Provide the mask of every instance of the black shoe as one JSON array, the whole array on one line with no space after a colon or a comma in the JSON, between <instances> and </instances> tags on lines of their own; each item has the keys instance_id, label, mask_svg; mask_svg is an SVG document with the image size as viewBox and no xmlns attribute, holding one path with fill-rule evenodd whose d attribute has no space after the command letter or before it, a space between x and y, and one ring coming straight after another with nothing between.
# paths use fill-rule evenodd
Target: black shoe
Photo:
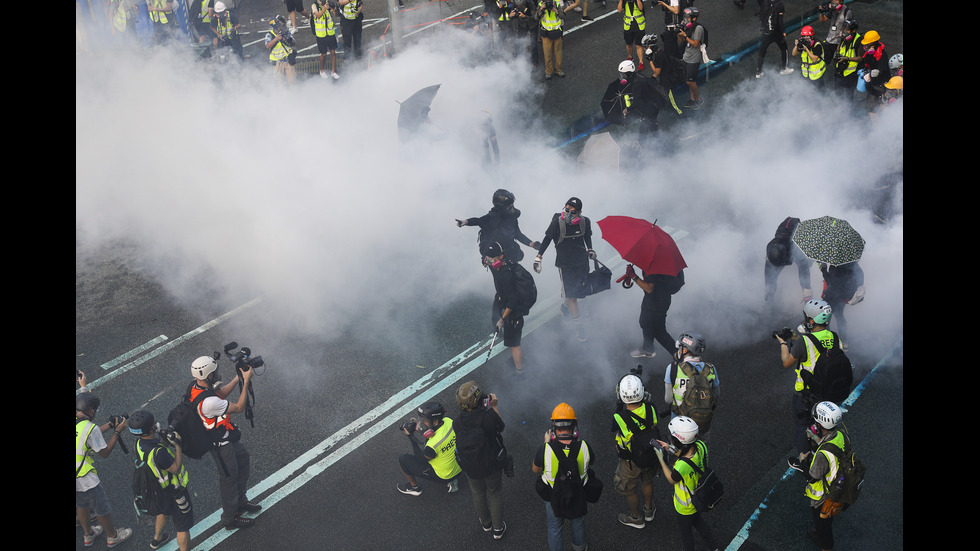
<instances>
[{"instance_id":1,"label":"black shoe","mask_svg":"<svg viewBox=\"0 0 980 551\"><path fill-rule=\"evenodd\" d=\"M225 528L229 530L241 528L245 528L253 526L255 523L255 519L248 518L239 516L231 522L225 525Z\"/></svg>"},{"instance_id":2,"label":"black shoe","mask_svg":"<svg viewBox=\"0 0 980 551\"><path fill-rule=\"evenodd\" d=\"M503 537L504 533L506 530L506 523L502 521L501 527L499 530L495 529L493 529L493 538L496 539L500 539Z\"/></svg>"},{"instance_id":3,"label":"black shoe","mask_svg":"<svg viewBox=\"0 0 980 551\"><path fill-rule=\"evenodd\" d=\"M793 469L802 473L803 469L801 461L798 457L794 456L787 459L788 465Z\"/></svg>"},{"instance_id":4,"label":"black shoe","mask_svg":"<svg viewBox=\"0 0 980 551\"><path fill-rule=\"evenodd\" d=\"M592 17L588 16L582 16L582 20L588 21L592 21L594 20Z\"/></svg>"},{"instance_id":5,"label":"black shoe","mask_svg":"<svg viewBox=\"0 0 980 551\"><path fill-rule=\"evenodd\" d=\"M248 500L243 506L241 510L243 512L254 513L258 512L262 510L262 506L258 504L254 503Z\"/></svg>"},{"instance_id":6,"label":"black shoe","mask_svg":"<svg viewBox=\"0 0 980 551\"><path fill-rule=\"evenodd\" d=\"M169 533L163 532L159 539L152 539L149 545L150 545L151 549L158 549L164 545L168 540L169 542L170 537Z\"/></svg>"}]
</instances>

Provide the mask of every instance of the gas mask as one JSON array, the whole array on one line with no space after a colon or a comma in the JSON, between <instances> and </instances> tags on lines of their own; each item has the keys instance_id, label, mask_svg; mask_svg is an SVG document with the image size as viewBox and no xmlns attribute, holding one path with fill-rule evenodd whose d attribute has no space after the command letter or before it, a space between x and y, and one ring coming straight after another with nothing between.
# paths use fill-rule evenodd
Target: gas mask
<instances>
[{"instance_id":1,"label":"gas mask","mask_svg":"<svg viewBox=\"0 0 980 551\"><path fill-rule=\"evenodd\" d=\"M571 209L565 206L559 218L564 222L570 224L579 224L581 219L578 212ZM626 80L622 80L621 83L625 85Z\"/></svg>"}]
</instances>

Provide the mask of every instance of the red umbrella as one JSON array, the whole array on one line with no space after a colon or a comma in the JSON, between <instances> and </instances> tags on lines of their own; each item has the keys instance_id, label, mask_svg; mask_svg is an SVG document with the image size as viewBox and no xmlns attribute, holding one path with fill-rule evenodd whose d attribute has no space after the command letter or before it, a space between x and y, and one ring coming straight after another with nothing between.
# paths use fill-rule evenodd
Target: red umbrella
<instances>
[{"instance_id":1,"label":"red umbrella","mask_svg":"<svg viewBox=\"0 0 980 551\"><path fill-rule=\"evenodd\" d=\"M675 276L687 265L672 237L655 224L641 219L623 216L609 216L597 222L604 240L608 242L619 252L623 259L641 269L647 274L662 274Z\"/></svg>"}]
</instances>

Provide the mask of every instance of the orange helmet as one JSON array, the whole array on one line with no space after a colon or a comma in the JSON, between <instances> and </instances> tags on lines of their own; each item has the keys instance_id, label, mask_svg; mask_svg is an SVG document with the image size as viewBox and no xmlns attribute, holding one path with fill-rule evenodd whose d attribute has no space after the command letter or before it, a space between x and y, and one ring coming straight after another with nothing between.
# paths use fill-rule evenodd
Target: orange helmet
<instances>
[{"instance_id":1,"label":"orange helmet","mask_svg":"<svg viewBox=\"0 0 980 551\"><path fill-rule=\"evenodd\" d=\"M573 408L568 404L563 402L554 408L551 418L553 420L575 420L577 419Z\"/></svg>"}]
</instances>

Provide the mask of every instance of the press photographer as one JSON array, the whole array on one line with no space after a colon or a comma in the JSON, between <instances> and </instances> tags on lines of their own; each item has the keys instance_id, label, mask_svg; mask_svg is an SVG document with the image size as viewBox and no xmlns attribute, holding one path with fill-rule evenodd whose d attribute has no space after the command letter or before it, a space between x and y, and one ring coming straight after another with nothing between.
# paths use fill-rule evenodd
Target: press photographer
<instances>
[{"instance_id":1,"label":"press photographer","mask_svg":"<svg viewBox=\"0 0 980 551\"><path fill-rule=\"evenodd\" d=\"M100 399L92 393L83 391L76 396L76 513L84 534L84 546L91 546L96 538L105 530L107 537L107 545L112 546L125 540L133 534L130 528L114 528L110 504L94 464L95 453L106 459L117 444L125 451L125 446L120 439L120 432L127 427L127 419L125 415L110 416L110 420L102 425L95 424L94 418L101 404ZM114 432L107 444L102 433L110 429ZM92 526L91 521L91 514L94 511L99 524ZM84 382L84 377L76 369L79 378Z\"/></svg>"},{"instance_id":2,"label":"press photographer","mask_svg":"<svg viewBox=\"0 0 980 551\"><path fill-rule=\"evenodd\" d=\"M192 362L191 373L195 380L189 387L185 396L193 405L211 441L215 444L210 452L218 469L219 490L222 507L221 521L226 529L249 527L254 524L254 519L241 516L242 514L258 512L262 506L249 501L246 495L248 478L250 473L250 454L241 440L241 431L230 419L230 415L245 412L249 404L251 388L249 384L261 357L251 360L241 351L231 356L236 365L236 375L230 382L222 385L217 362L221 353L215 352L213 356L201 356ZM236 387L240 388L239 398L233 403L226 399Z\"/></svg>"},{"instance_id":3,"label":"press photographer","mask_svg":"<svg viewBox=\"0 0 980 551\"><path fill-rule=\"evenodd\" d=\"M446 483L449 494L458 491L458 476L463 472L456 460L456 436L453 426L453 420L445 416L446 410L440 402L431 401L423 404L417 410L420 420L413 418L399 428L408 437L413 449L413 454L404 454L399 457L399 464L407 482L396 484L399 492L409 495L417 496L422 493L416 477L424 478L436 482ZM415 434L420 429L425 440L424 446L417 441Z\"/></svg>"},{"instance_id":4,"label":"press photographer","mask_svg":"<svg viewBox=\"0 0 980 551\"><path fill-rule=\"evenodd\" d=\"M270 51L269 60L275 64L275 73L278 79L283 74L290 85L296 81L295 66L296 62L295 41L292 35L286 27L286 22L283 16L279 15L269 21L270 29L265 36L265 48Z\"/></svg>"},{"instance_id":5,"label":"press photographer","mask_svg":"<svg viewBox=\"0 0 980 551\"><path fill-rule=\"evenodd\" d=\"M497 408L497 395L483 392L476 381L468 381L460 386L456 394L456 401L460 411L457 428L456 458L461 468L467 475L476 511L484 531L492 533L494 539L501 539L506 529L503 515L502 474L514 477L513 458L506 453L501 433L506 428Z\"/></svg>"}]
</instances>

